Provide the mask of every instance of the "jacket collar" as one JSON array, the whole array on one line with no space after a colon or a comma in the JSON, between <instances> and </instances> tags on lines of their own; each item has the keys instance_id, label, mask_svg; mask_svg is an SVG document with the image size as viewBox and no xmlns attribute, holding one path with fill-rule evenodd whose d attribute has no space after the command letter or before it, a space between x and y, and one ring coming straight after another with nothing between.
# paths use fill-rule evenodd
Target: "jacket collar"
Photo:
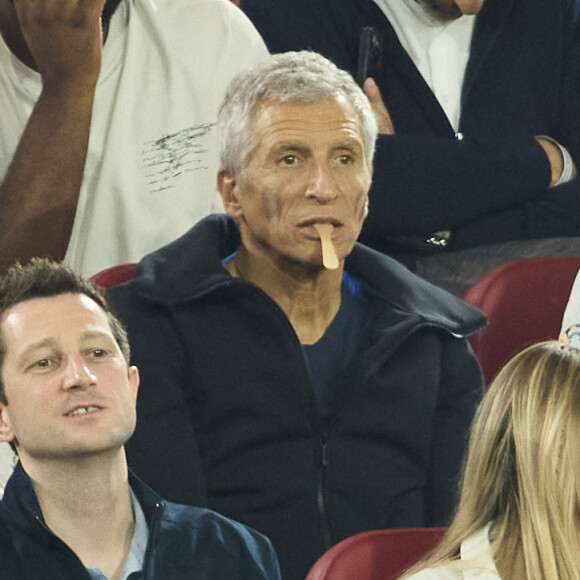
<instances>
[{"instance_id":1,"label":"jacket collar","mask_svg":"<svg viewBox=\"0 0 580 580\"><path fill-rule=\"evenodd\" d=\"M6 485L4 495L0 504L0 514L9 528L25 530L29 533L31 532L31 522L38 520L42 523L44 523L41 510L30 479L18 461L13 472Z\"/></svg>"},{"instance_id":2,"label":"jacket collar","mask_svg":"<svg viewBox=\"0 0 580 580\"><path fill-rule=\"evenodd\" d=\"M432 92L401 44L394 30L382 11L373 0L367 0L366 4L358 0L352 1L363 5L358 10L365 9L368 19L380 30L386 58L395 65L396 72L401 78L420 105L423 112L436 132L442 134L454 132L443 110ZM470 52L470 56L466 69L462 92L462 104L466 101L471 91L475 87L474 83L483 64L494 47L500 34L504 31L507 22L516 0L485 0L483 7L476 19ZM389 81L383 80L387 85Z\"/></svg>"},{"instance_id":3,"label":"jacket collar","mask_svg":"<svg viewBox=\"0 0 580 580\"><path fill-rule=\"evenodd\" d=\"M29 534L33 533L34 529L47 530L39 503L30 479L19 462L18 462L6 486L5 492L0 505L0 516L4 519L7 526L13 529L19 529ZM142 508L149 525L151 524L154 510L166 502L135 475L129 472L129 483ZM45 527L34 525L36 520Z\"/></svg>"},{"instance_id":4,"label":"jacket collar","mask_svg":"<svg viewBox=\"0 0 580 580\"><path fill-rule=\"evenodd\" d=\"M483 64L494 47L500 34L504 31L507 20L513 8L515 0L485 0L482 8L476 19L470 52L470 57L466 68L462 94L462 105L466 101L474 85L475 80Z\"/></svg>"},{"instance_id":5,"label":"jacket collar","mask_svg":"<svg viewBox=\"0 0 580 580\"><path fill-rule=\"evenodd\" d=\"M221 260L237 250L240 242L239 232L234 220L223 214L214 214L202 220L176 241L146 256L138 266L134 279L128 282L143 298L168 305L188 302L218 287L237 283L221 265ZM440 326L459 336L471 335L485 326L486 319L483 313L454 296L416 276L396 261L383 254L357 243L345 262L345 269L361 281L363 290L405 317L411 316L420 319L429 324Z\"/></svg>"}]
</instances>

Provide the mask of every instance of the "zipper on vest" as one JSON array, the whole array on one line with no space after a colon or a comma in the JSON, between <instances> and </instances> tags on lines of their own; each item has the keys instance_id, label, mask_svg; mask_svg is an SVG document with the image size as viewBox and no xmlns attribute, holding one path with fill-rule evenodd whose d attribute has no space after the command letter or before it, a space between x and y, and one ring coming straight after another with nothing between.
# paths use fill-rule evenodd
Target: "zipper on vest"
<instances>
[{"instance_id":1,"label":"zipper on vest","mask_svg":"<svg viewBox=\"0 0 580 580\"><path fill-rule=\"evenodd\" d=\"M325 495L324 491L326 475L326 468L328 464L327 444L328 445L326 434L323 434L320 438L320 447L321 451L318 475L317 498L319 513L321 519L323 535L323 539L326 549L330 548L332 546L332 542L325 504Z\"/></svg>"}]
</instances>

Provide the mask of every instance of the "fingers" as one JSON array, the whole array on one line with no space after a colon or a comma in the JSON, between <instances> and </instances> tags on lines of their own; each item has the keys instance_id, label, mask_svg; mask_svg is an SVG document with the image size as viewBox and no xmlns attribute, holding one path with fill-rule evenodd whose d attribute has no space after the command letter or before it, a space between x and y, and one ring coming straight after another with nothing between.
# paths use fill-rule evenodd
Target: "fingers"
<instances>
[{"instance_id":1,"label":"fingers","mask_svg":"<svg viewBox=\"0 0 580 580\"><path fill-rule=\"evenodd\" d=\"M374 80L370 77L365 80L363 85L363 89L369 101L377 119L380 134L395 134L395 129L390 115L384 103L379 89Z\"/></svg>"},{"instance_id":2,"label":"fingers","mask_svg":"<svg viewBox=\"0 0 580 580\"><path fill-rule=\"evenodd\" d=\"M44 82L74 82L78 80L93 85L100 71L102 53L103 33L100 20L105 0L13 0L22 34Z\"/></svg>"},{"instance_id":3,"label":"fingers","mask_svg":"<svg viewBox=\"0 0 580 580\"><path fill-rule=\"evenodd\" d=\"M12 0L17 12L33 12L31 13L50 15L61 14L65 15L75 12L100 16L107 0Z\"/></svg>"}]
</instances>

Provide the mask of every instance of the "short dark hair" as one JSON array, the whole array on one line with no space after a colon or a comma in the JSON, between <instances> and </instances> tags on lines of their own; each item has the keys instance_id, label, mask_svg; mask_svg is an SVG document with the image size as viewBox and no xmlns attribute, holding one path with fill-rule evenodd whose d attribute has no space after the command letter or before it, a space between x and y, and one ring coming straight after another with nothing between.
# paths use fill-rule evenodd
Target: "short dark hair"
<instances>
[{"instance_id":1,"label":"short dark hair","mask_svg":"<svg viewBox=\"0 0 580 580\"><path fill-rule=\"evenodd\" d=\"M37 298L52 297L67 294L83 294L90 298L105 312L113 335L127 363L130 361L130 349L126 331L123 325L113 312L103 292L93 283L85 279L63 264L43 258L34 258L25 265L17 264L11 267L0 280L0 320L8 309L22 302ZM2 370L6 354L6 350L1 323L0 324L0 403L8 404L2 379Z\"/></svg>"}]
</instances>

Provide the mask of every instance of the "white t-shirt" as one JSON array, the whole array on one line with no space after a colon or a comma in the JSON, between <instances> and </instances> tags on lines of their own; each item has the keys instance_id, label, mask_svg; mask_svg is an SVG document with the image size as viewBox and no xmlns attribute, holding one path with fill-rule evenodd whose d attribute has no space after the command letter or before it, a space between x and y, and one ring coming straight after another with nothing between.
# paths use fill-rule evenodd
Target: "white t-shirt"
<instances>
[{"instance_id":1,"label":"white t-shirt","mask_svg":"<svg viewBox=\"0 0 580 580\"><path fill-rule=\"evenodd\" d=\"M473 560L473 567L466 568L462 569L451 566L443 566L439 568L428 568L410 576L408 580L501 580L490 551L489 534L489 524L462 542L460 550L461 558L461 562L467 566L469 560Z\"/></svg>"},{"instance_id":2,"label":"white t-shirt","mask_svg":"<svg viewBox=\"0 0 580 580\"><path fill-rule=\"evenodd\" d=\"M237 72L267 58L268 52L261 38L242 11L229 0L123 0L113 16L104 49L102 69L96 92L88 154L75 222L65 261L83 275L89 276L109 266L137 261L145 254L173 240L210 212L224 211L216 186L218 156L215 123L218 108L228 82ZM0 35L0 179L4 176L41 89L41 77L14 57ZM0 443L0 496L12 469L13 455L7 443Z\"/></svg>"},{"instance_id":3,"label":"white t-shirt","mask_svg":"<svg viewBox=\"0 0 580 580\"><path fill-rule=\"evenodd\" d=\"M7 481L11 475L17 459L10 446L8 443L2 442L0 445L0 499L3 495L5 486Z\"/></svg>"},{"instance_id":4,"label":"white t-shirt","mask_svg":"<svg viewBox=\"0 0 580 580\"><path fill-rule=\"evenodd\" d=\"M267 58L267 50L260 36L241 10L228 0L123 0L113 16L104 49L102 68L96 91L88 153L75 221L65 261L83 275L89 276L109 266L138 260L145 254L173 240L210 212L224 211L216 186L218 156L215 123L218 108L228 82L237 72ZM2 124L0 134L0 179L5 174L41 88L41 77L15 58L0 36L0 96Z\"/></svg>"},{"instance_id":5,"label":"white t-shirt","mask_svg":"<svg viewBox=\"0 0 580 580\"><path fill-rule=\"evenodd\" d=\"M393 27L402 45L435 95L455 131L459 128L461 93L465 71L469 55L475 15L464 15L455 20L442 22L430 15L422 5L414 0L373 0L385 14Z\"/></svg>"}]
</instances>

